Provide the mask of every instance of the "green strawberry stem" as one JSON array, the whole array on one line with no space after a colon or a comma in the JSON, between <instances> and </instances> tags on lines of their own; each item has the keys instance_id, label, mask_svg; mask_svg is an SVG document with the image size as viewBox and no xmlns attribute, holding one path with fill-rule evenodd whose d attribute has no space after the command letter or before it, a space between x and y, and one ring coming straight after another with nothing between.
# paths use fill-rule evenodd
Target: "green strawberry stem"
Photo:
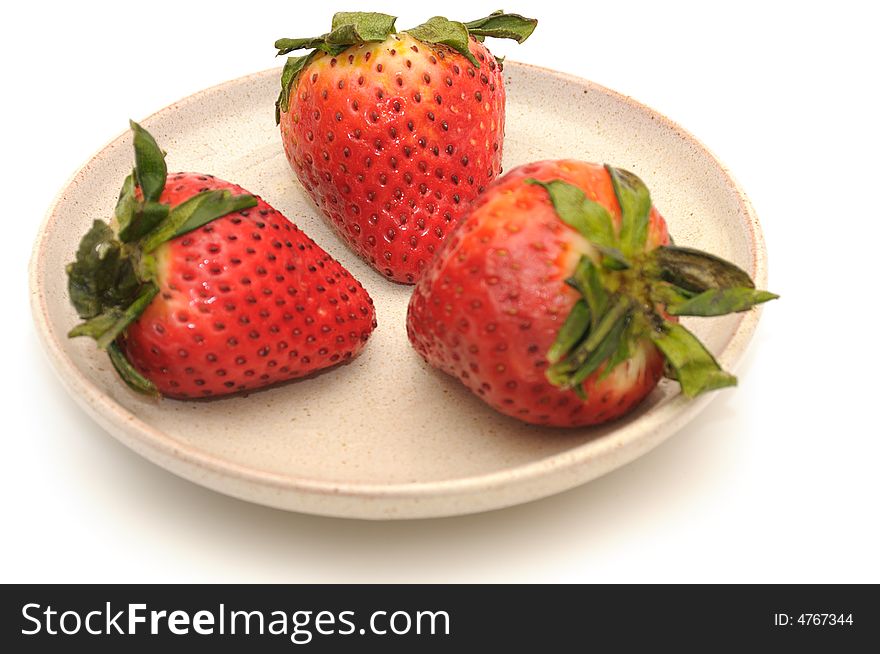
<instances>
[{"instance_id":1,"label":"green strawberry stem","mask_svg":"<svg viewBox=\"0 0 880 654\"><path fill-rule=\"evenodd\" d=\"M308 54L288 58L282 71L280 93L276 103L276 123L280 121L280 113L288 111L290 92L300 73L318 51L335 56L350 47L362 43L383 41L396 32L395 25L396 17L381 13L365 12L339 12L333 16L330 31L318 37L294 38L282 38L275 41L276 56L286 55L299 50L309 50ZM459 52L478 69L480 65L470 51L468 43L470 34L482 41L487 37L511 39L521 44L529 37L537 26L537 20L498 10L486 17L467 23L451 21L441 16L435 16L419 26L404 31L414 38L426 43L445 45Z\"/></svg>"},{"instance_id":2,"label":"green strawberry stem","mask_svg":"<svg viewBox=\"0 0 880 654\"><path fill-rule=\"evenodd\" d=\"M668 376L679 381L684 396L691 397L710 390L735 385L737 379L723 370L711 354L690 331L665 316L715 316L744 311L779 296L756 288L748 274L730 262L699 250L668 245L645 252L652 203L647 187L635 174L606 165L621 212L620 226L616 229L607 208L588 198L579 188L562 180L525 180L546 190L560 219L590 241L594 252L583 254L567 283L581 294L546 355L550 365L545 375L552 384L584 396L583 381L602 368L601 376L608 376L615 366L627 359L633 343L646 337L652 341L668 362Z\"/></svg>"},{"instance_id":3,"label":"green strawberry stem","mask_svg":"<svg viewBox=\"0 0 880 654\"><path fill-rule=\"evenodd\" d=\"M167 177L165 155L152 136L137 123L131 122L135 160L134 170L124 181L114 212L115 230L107 223L98 219L80 241L75 260L66 267L71 302L83 321L68 333L69 337L88 336L95 339L99 348L107 350L115 368L131 387L142 392L153 393L152 385L133 370L114 343L128 325L137 319L158 293L154 260L149 254L162 244L232 212L256 206L257 198L246 194L234 196L227 190L204 191L173 207L159 202Z\"/></svg>"}]
</instances>

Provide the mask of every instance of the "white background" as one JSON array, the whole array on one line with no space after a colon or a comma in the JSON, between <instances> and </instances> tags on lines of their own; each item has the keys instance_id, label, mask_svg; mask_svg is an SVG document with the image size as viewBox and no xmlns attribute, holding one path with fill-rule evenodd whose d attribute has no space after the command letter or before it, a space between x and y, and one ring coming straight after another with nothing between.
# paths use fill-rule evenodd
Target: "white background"
<instances>
[{"instance_id":1,"label":"white background","mask_svg":"<svg viewBox=\"0 0 880 654\"><path fill-rule=\"evenodd\" d=\"M194 486L140 459L93 424L64 393L38 346L27 304L26 265L39 223L54 194L89 156L136 120L204 87L277 65L271 43L279 37L322 33L338 9L380 10L400 15L399 26L415 25L429 16L414 3L303 3L254 0L234 3L151 0L143 3L15 2L4 9L2 118L2 278L6 293L0 347L2 398L0 581L186 581L319 582L641 581L880 582L878 509L880 434L875 418L880 388L877 351L878 129L876 17L867 2L804 3L590 2L579 12L551 2L511 1L505 8L540 17L541 25L526 45L495 42L494 52L592 79L655 107L700 138L728 165L751 198L764 227L769 252L770 287L784 298L767 307L740 373L740 388L722 393L699 418L657 450L617 472L568 493L517 508L461 518L399 523L372 523L302 516L254 506ZM468 20L487 14L500 2L443 2L446 16Z\"/></svg>"}]
</instances>

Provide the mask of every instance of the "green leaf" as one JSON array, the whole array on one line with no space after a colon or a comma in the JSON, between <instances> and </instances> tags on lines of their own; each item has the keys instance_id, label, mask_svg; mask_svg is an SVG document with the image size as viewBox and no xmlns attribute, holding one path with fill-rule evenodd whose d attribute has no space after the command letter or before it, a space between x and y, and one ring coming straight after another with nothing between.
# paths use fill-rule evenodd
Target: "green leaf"
<instances>
[{"instance_id":1,"label":"green leaf","mask_svg":"<svg viewBox=\"0 0 880 654\"><path fill-rule=\"evenodd\" d=\"M331 30L326 39L327 43L351 45L363 42L382 42L395 31L395 25L396 17L381 13L369 12L338 12L333 16Z\"/></svg>"},{"instance_id":2,"label":"green leaf","mask_svg":"<svg viewBox=\"0 0 880 654\"><path fill-rule=\"evenodd\" d=\"M641 179L631 172L606 165L606 169L610 175L615 194L621 209L620 248L624 254L632 255L643 251L647 240L651 202L649 191Z\"/></svg>"},{"instance_id":3,"label":"green leaf","mask_svg":"<svg viewBox=\"0 0 880 654\"><path fill-rule=\"evenodd\" d=\"M618 249L610 248L604 248L598 245L597 247L603 255L600 261L602 267L608 270L618 271L627 269L631 267L631 264Z\"/></svg>"},{"instance_id":4,"label":"green leaf","mask_svg":"<svg viewBox=\"0 0 880 654\"><path fill-rule=\"evenodd\" d=\"M76 256L76 260L67 266L68 288L71 302L81 318L88 320L100 315L108 308L129 301L140 285L135 273L131 259L123 253L122 244L117 240L111 228L102 221L95 221L92 227L81 239Z\"/></svg>"},{"instance_id":5,"label":"green leaf","mask_svg":"<svg viewBox=\"0 0 880 654\"><path fill-rule=\"evenodd\" d=\"M464 24L471 34L481 38L488 37L512 39L519 43L523 43L534 31L538 23L537 19L527 18L517 14L505 14L502 9L494 12L487 17L475 20Z\"/></svg>"},{"instance_id":6,"label":"green leaf","mask_svg":"<svg viewBox=\"0 0 880 654\"><path fill-rule=\"evenodd\" d=\"M300 49L309 49L322 48L326 43L327 34L318 37L300 38L283 38L276 40L274 46L278 51L276 56L281 56Z\"/></svg>"},{"instance_id":7,"label":"green leaf","mask_svg":"<svg viewBox=\"0 0 880 654\"><path fill-rule=\"evenodd\" d=\"M289 110L289 95L297 78L316 51L322 51L335 55L353 45L365 42L382 42L396 31L396 17L381 13L369 12L337 12L333 18L330 32L317 37L295 38L280 38L274 43L278 56L305 49L313 50L302 57L289 57L282 72L281 91L276 102L276 123L280 122L280 116ZM428 43L446 45L461 53L475 66L479 68L479 63L469 50L469 29L462 23L436 16L419 26L407 31L412 37ZM534 30L538 21L513 14L498 11L486 17L467 24L473 27L475 37L481 40L486 36L502 38L512 38L521 44Z\"/></svg>"},{"instance_id":8,"label":"green leaf","mask_svg":"<svg viewBox=\"0 0 880 654\"><path fill-rule=\"evenodd\" d=\"M564 324L560 329L554 342L547 353L547 360L552 364L560 360L583 338L590 326L590 310L584 300L578 300L572 308Z\"/></svg>"},{"instance_id":9,"label":"green leaf","mask_svg":"<svg viewBox=\"0 0 880 654\"><path fill-rule=\"evenodd\" d=\"M733 287L721 289L711 289L678 303L667 304L667 310L671 315L682 316L700 316L704 317L724 315L729 313L746 311L758 304L779 298L779 296L769 292L747 287Z\"/></svg>"},{"instance_id":10,"label":"green leaf","mask_svg":"<svg viewBox=\"0 0 880 654\"><path fill-rule=\"evenodd\" d=\"M143 285L140 292L133 302L123 310L114 323L95 340L100 349L106 349L112 341L114 341L131 322L135 321L146 308L158 293L159 289L155 283L151 282Z\"/></svg>"},{"instance_id":11,"label":"green leaf","mask_svg":"<svg viewBox=\"0 0 880 654\"><path fill-rule=\"evenodd\" d=\"M754 288L754 283L746 272L733 264L714 255L694 249L675 246L661 246L653 251L651 255L659 267L661 278L683 289L696 293L701 293L705 290L741 287Z\"/></svg>"},{"instance_id":12,"label":"green leaf","mask_svg":"<svg viewBox=\"0 0 880 654\"><path fill-rule=\"evenodd\" d=\"M628 316L624 315L614 323L608 333L589 355L583 364L571 377L568 382L569 387L580 387L587 378L599 369L601 365L607 361L611 366L611 359L620 351L620 344L628 323Z\"/></svg>"},{"instance_id":13,"label":"green leaf","mask_svg":"<svg viewBox=\"0 0 880 654\"><path fill-rule=\"evenodd\" d=\"M584 367L590 358L612 331L616 329L619 322L625 321L632 304L632 300L621 295L603 316L595 328L590 331L586 339L571 352L568 357L549 367L546 376L551 383L557 386L568 388L572 386L572 374ZM611 349L599 362L600 363L615 350Z\"/></svg>"},{"instance_id":14,"label":"green leaf","mask_svg":"<svg viewBox=\"0 0 880 654\"><path fill-rule=\"evenodd\" d=\"M479 63L469 49L469 35L467 27L462 23L449 20L441 16L434 16L421 25L406 31L410 36L425 43L440 44L448 46L465 56L475 67L479 68Z\"/></svg>"},{"instance_id":15,"label":"green leaf","mask_svg":"<svg viewBox=\"0 0 880 654\"><path fill-rule=\"evenodd\" d=\"M150 303L159 290L155 283L149 282L141 287L140 292L126 308L111 307L104 313L90 320L75 327L68 333L68 337L88 336L94 339L100 349L106 349L124 330L128 325L139 317Z\"/></svg>"},{"instance_id":16,"label":"green leaf","mask_svg":"<svg viewBox=\"0 0 880 654\"><path fill-rule=\"evenodd\" d=\"M164 155L152 135L135 122L130 120L130 125L133 132L133 136L135 155L135 174L137 185L141 188L145 201L158 201L166 183L167 171Z\"/></svg>"},{"instance_id":17,"label":"green leaf","mask_svg":"<svg viewBox=\"0 0 880 654\"><path fill-rule=\"evenodd\" d=\"M664 322L661 331L651 331L652 340L665 357L672 368L685 396L691 398L707 391L736 385L736 378L722 370L712 355L693 334L679 324Z\"/></svg>"},{"instance_id":18,"label":"green leaf","mask_svg":"<svg viewBox=\"0 0 880 654\"><path fill-rule=\"evenodd\" d=\"M118 224L121 228L131 222L131 220L137 200L135 178L136 173L133 169L131 173L126 177L120 191L116 206L114 212Z\"/></svg>"},{"instance_id":19,"label":"green leaf","mask_svg":"<svg viewBox=\"0 0 880 654\"><path fill-rule=\"evenodd\" d=\"M126 224L120 222L118 236L123 242L128 243L138 240L153 230L169 216L169 205L155 202L139 202L134 206L134 210Z\"/></svg>"},{"instance_id":20,"label":"green leaf","mask_svg":"<svg viewBox=\"0 0 880 654\"><path fill-rule=\"evenodd\" d=\"M289 96L297 78L302 70L314 55L314 52L307 55L296 57L289 57L286 62L282 72L281 83L281 90L278 98L276 101L276 124L280 123L280 116L282 112L286 113L289 108Z\"/></svg>"},{"instance_id":21,"label":"green leaf","mask_svg":"<svg viewBox=\"0 0 880 654\"><path fill-rule=\"evenodd\" d=\"M118 245L116 245L112 229L102 221L94 221L92 228L84 235L79 244L75 262L68 264L66 270L68 277L68 290L72 304L81 318L88 319L99 315L103 309L101 294L92 271L106 265L105 260L109 254L118 258Z\"/></svg>"},{"instance_id":22,"label":"green leaf","mask_svg":"<svg viewBox=\"0 0 880 654\"><path fill-rule=\"evenodd\" d=\"M107 349L109 357L116 371L127 385L136 392L155 397L159 397L159 393L155 385L138 372L127 359L122 352L118 345L114 342L109 345Z\"/></svg>"},{"instance_id":23,"label":"green leaf","mask_svg":"<svg viewBox=\"0 0 880 654\"><path fill-rule=\"evenodd\" d=\"M599 380L604 379L610 375L618 365L630 358L630 348L629 346L632 321L630 321L623 333L618 340L618 345L616 350L608 359L605 367L599 377Z\"/></svg>"},{"instance_id":24,"label":"green leaf","mask_svg":"<svg viewBox=\"0 0 880 654\"><path fill-rule=\"evenodd\" d=\"M83 336L87 336L96 340L103 334L112 328L112 327L122 316L123 310L113 307L91 319L76 326L68 332L67 337L72 338Z\"/></svg>"},{"instance_id":25,"label":"green leaf","mask_svg":"<svg viewBox=\"0 0 880 654\"><path fill-rule=\"evenodd\" d=\"M607 209L600 204L587 198L581 189L569 183L559 179L543 182L532 177L524 181L529 184L541 186L547 191L555 209L561 220L582 234L586 239L599 246L614 250L617 245L611 216Z\"/></svg>"},{"instance_id":26,"label":"green leaf","mask_svg":"<svg viewBox=\"0 0 880 654\"><path fill-rule=\"evenodd\" d=\"M572 278L576 287L581 293L589 306L591 318L591 328L595 330L600 319L605 313L608 302L608 293L602 282L598 269L587 256L582 256L576 267Z\"/></svg>"},{"instance_id":27,"label":"green leaf","mask_svg":"<svg viewBox=\"0 0 880 654\"><path fill-rule=\"evenodd\" d=\"M353 45L365 42L381 42L394 33L396 17L381 13L367 12L338 12L333 17L331 31L318 37L296 38L282 38L275 41L276 56L284 55L297 50L312 49L311 53L298 57L288 57L282 72L281 90L276 103L276 125L280 120L280 114L289 110L289 96L292 88L301 71L309 62L317 51L323 51L333 55L338 54Z\"/></svg>"},{"instance_id":28,"label":"green leaf","mask_svg":"<svg viewBox=\"0 0 880 654\"><path fill-rule=\"evenodd\" d=\"M683 303L695 296L695 293L662 281L652 285L650 291L650 297L653 302L661 304L667 307Z\"/></svg>"},{"instance_id":29,"label":"green leaf","mask_svg":"<svg viewBox=\"0 0 880 654\"><path fill-rule=\"evenodd\" d=\"M233 195L230 191L225 189L204 192L174 208L183 212L182 205L191 202L196 204L195 209L189 213L189 218L174 232L174 238L194 230L216 219L232 213L242 211L257 206L258 201L255 196L248 194Z\"/></svg>"},{"instance_id":30,"label":"green leaf","mask_svg":"<svg viewBox=\"0 0 880 654\"><path fill-rule=\"evenodd\" d=\"M229 190L218 190L204 191L190 198L171 209L167 219L145 237L142 243L142 251L148 254L167 241L198 228L211 221L233 212L240 211L254 206L258 203L254 196L245 194L233 196Z\"/></svg>"}]
</instances>

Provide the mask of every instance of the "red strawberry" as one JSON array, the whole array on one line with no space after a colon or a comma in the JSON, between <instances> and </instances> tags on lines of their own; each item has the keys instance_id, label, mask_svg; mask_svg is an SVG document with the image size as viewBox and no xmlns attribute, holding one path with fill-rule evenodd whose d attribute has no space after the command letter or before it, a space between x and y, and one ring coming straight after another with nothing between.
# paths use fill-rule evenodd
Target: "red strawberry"
<instances>
[{"instance_id":1,"label":"red strawberry","mask_svg":"<svg viewBox=\"0 0 880 654\"><path fill-rule=\"evenodd\" d=\"M486 18L463 25L438 16L414 29L396 34L392 15L361 13L335 14L331 33L312 39L281 39L275 43L280 55L304 48L316 48L309 55L289 58L282 77L282 90L276 109L288 161L308 193L348 244L383 274L398 282L413 283L470 202L501 170L504 123L505 95L501 66L481 41L486 35L525 41L538 21L498 12Z\"/></svg>"},{"instance_id":2,"label":"red strawberry","mask_svg":"<svg viewBox=\"0 0 880 654\"><path fill-rule=\"evenodd\" d=\"M408 335L415 349L432 365L458 378L498 411L532 423L557 426L591 425L612 419L630 410L654 388L666 368L688 396L735 383L735 378L722 371L707 350L672 317L679 315L716 315L743 310L777 296L756 289L746 272L709 254L670 245L665 222L652 204L646 187L635 175L618 169L575 161L547 161L516 168L493 184L473 205L415 287L408 313Z\"/></svg>"},{"instance_id":3,"label":"red strawberry","mask_svg":"<svg viewBox=\"0 0 880 654\"><path fill-rule=\"evenodd\" d=\"M133 122L136 168L123 187L116 211L115 230L98 220L82 240L75 262L68 266L70 299L85 322L72 330L70 336L90 335L105 349L124 380L137 391L179 398L207 397L254 389L312 373L351 358L362 349L376 323L372 300L352 275L270 205L235 185L207 175L166 172L164 156L150 135Z\"/></svg>"}]
</instances>

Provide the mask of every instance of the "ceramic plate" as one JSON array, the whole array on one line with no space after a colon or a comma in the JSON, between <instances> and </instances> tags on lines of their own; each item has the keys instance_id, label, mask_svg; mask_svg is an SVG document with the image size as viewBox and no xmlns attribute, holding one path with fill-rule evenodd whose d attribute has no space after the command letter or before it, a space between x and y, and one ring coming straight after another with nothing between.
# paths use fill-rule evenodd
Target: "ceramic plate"
<instances>
[{"instance_id":1,"label":"ceramic plate","mask_svg":"<svg viewBox=\"0 0 880 654\"><path fill-rule=\"evenodd\" d=\"M67 340L65 334L77 320L67 298L64 264L73 258L78 240L94 219L110 217L122 179L131 170L132 154L129 134L120 136L90 160L58 195L40 231L31 264L32 304L37 330L60 379L84 409L110 433L144 457L187 479L232 496L275 507L308 513L373 519L428 517L472 513L529 501L582 484L641 456L675 432L705 406L713 394L689 402L679 395L675 384L664 382L628 417L603 427L567 431L525 425L494 412L454 380L426 366L407 343L404 318L411 288L387 282L344 246L325 224L293 175L284 156L273 113L280 71L269 70L197 93L142 121L168 152L169 169L209 172L256 192L294 221L361 280L375 301L379 325L360 358L311 378L250 395L209 402L150 401L128 391L90 339ZM760 288L766 285L765 253L759 225L749 203L723 166L690 134L650 109L589 81L521 64L506 63L508 102L504 168L546 158L576 158L609 163L632 170L645 180L677 243L715 252L749 271ZM728 369L735 369L760 315L755 311L708 321L686 321Z\"/></svg>"}]
</instances>

